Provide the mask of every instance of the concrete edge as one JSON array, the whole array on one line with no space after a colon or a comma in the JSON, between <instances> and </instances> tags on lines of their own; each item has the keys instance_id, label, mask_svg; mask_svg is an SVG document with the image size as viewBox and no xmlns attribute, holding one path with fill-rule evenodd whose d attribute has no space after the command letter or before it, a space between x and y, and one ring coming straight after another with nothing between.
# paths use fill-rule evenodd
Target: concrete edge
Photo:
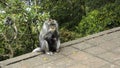
<instances>
[{"instance_id":1,"label":"concrete edge","mask_svg":"<svg viewBox=\"0 0 120 68\"><path fill-rule=\"evenodd\" d=\"M120 31L120 27L118 27L108 30L106 30L101 32L90 35L84 37L74 40L67 42L66 42L62 44L61 43L61 48L72 45L82 42L87 41L85 40L89 40L93 38L98 38L96 37L102 36L108 34L113 33L117 31Z\"/></svg>"},{"instance_id":2,"label":"concrete edge","mask_svg":"<svg viewBox=\"0 0 120 68\"><path fill-rule=\"evenodd\" d=\"M67 42L61 44L61 48L65 47L79 43L84 41L89 40L93 38L94 38L108 34L113 33L117 31L120 31L120 27L118 27L108 30L104 31L91 35L89 35L85 37L71 41ZM42 53L29 53L16 57L6 60L0 62L0 68L5 66L9 66L8 65L16 63L30 58L40 55Z\"/></svg>"},{"instance_id":3,"label":"concrete edge","mask_svg":"<svg viewBox=\"0 0 120 68\"><path fill-rule=\"evenodd\" d=\"M35 57L41 54L42 53L28 53L17 57L11 58L0 62L0 68L5 66L9 66L8 65L16 63L21 61L26 60L30 58Z\"/></svg>"}]
</instances>

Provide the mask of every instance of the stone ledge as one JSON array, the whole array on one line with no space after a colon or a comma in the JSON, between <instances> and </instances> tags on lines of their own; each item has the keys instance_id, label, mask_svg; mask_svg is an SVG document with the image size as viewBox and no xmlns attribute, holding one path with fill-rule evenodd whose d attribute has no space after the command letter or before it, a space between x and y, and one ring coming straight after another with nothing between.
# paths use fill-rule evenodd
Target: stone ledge
<instances>
[{"instance_id":1,"label":"stone ledge","mask_svg":"<svg viewBox=\"0 0 120 68\"><path fill-rule=\"evenodd\" d=\"M106 30L101 32L90 35L87 36L79 39L74 40L67 42L66 42L62 44L61 43L61 48L72 45L82 42L87 41L85 40L89 40L93 38L97 38L97 37L101 36L112 33L117 32L115 31L120 31L120 27L118 27L108 30Z\"/></svg>"},{"instance_id":2,"label":"stone ledge","mask_svg":"<svg viewBox=\"0 0 120 68\"><path fill-rule=\"evenodd\" d=\"M120 31L120 27L116 27L118 28L115 28L101 32L91 35L89 35L85 37L71 41L67 42L61 44L61 48L65 47L76 44L82 42L87 41L85 40L89 40L93 38L98 38L96 37L102 36L108 34L113 33L117 31ZM29 53L16 57L6 60L0 62L0 68L6 66L10 65L11 64L12 64L25 60L29 59L33 57L35 57L41 54L42 53Z\"/></svg>"},{"instance_id":3,"label":"stone ledge","mask_svg":"<svg viewBox=\"0 0 120 68\"><path fill-rule=\"evenodd\" d=\"M0 67L8 66L8 65L16 63L30 58L40 55L42 53L29 53L16 57L2 61L0 63Z\"/></svg>"}]
</instances>

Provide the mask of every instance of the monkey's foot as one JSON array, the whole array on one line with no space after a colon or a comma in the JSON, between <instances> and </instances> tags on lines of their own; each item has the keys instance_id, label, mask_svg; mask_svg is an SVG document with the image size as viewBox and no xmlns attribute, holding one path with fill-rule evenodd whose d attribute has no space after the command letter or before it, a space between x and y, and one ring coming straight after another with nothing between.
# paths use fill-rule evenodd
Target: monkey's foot
<instances>
[{"instance_id":1,"label":"monkey's foot","mask_svg":"<svg viewBox=\"0 0 120 68\"><path fill-rule=\"evenodd\" d=\"M53 55L53 52L46 52L46 54L51 55Z\"/></svg>"},{"instance_id":2,"label":"monkey's foot","mask_svg":"<svg viewBox=\"0 0 120 68\"><path fill-rule=\"evenodd\" d=\"M60 52L60 49L57 49L56 51L57 53Z\"/></svg>"}]
</instances>

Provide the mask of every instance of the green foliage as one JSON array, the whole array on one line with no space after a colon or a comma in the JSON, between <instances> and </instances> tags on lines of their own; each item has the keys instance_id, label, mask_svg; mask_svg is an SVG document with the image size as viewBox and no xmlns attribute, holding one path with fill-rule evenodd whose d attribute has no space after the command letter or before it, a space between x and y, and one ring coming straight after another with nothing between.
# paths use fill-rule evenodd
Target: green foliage
<instances>
[{"instance_id":1,"label":"green foliage","mask_svg":"<svg viewBox=\"0 0 120 68\"><path fill-rule=\"evenodd\" d=\"M69 30L74 30L75 28L71 26L74 26L78 24L81 19L84 14L85 16L85 8L84 3L85 5L84 0L55 0L57 1L53 0L52 1L50 0L42 0L42 4L41 5L43 8L43 10L50 12L51 18L56 19L59 23L60 27L64 27Z\"/></svg>"},{"instance_id":2,"label":"green foliage","mask_svg":"<svg viewBox=\"0 0 120 68\"><path fill-rule=\"evenodd\" d=\"M101 31L106 30L111 28L120 26L120 0L32 0L33 4L34 5L26 5L23 1L25 0L0 0L0 60L8 59L9 58L20 55L26 53L31 52L34 48L38 46L39 44L38 36L43 22L48 18L52 18L57 20L59 24L60 28L60 36L61 42L65 42L91 34L96 33ZM12 26L4 25L4 20L7 16L11 17L14 23Z\"/></svg>"},{"instance_id":3,"label":"green foliage","mask_svg":"<svg viewBox=\"0 0 120 68\"><path fill-rule=\"evenodd\" d=\"M79 24L76 28L78 33L80 33L81 36L84 36L98 32L104 29L105 25L104 27L105 23L106 22L101 22L99 16L99 14L100 12L96 10L95 10L91 12L85 17L83 17L83 18Z\"/></svg>"},{"instance_id":4,"label":"green foliage","mask_svg":"<svg viewBox=\"0 0 120 68\"><path fill-rule=\"evenodd\" d=\"M120 14L119 9L120 11L120 5L117 5L117 3L110 3L108 4L107 4L103 7L99 9L95 10L94 10L90 12L85 16L83 18L78 25L77 27L76 25L76 32L80 33L81 37L84 36L95 33L108 29L115 27L116 27L120 26Z\"/></svg>"},{"instance_id":5,"label":"green foliage","mask_svg":"<svg viewBox=\"0 0 120 68\"><path fill-rule=\"evenodd\" d=\"M107 4L112 3L118 0L85 0L86 10L86 12L92 11L96 9L98 9L105 6Z\"/></svg>"},{"instance_id":6,"label":"green foliage","mask_svg":"<svg viewBox=\"0 0 120 68\"><path fill-rule=\"evenodd\" d=\"M70 31L64 28L61 28L60 30L60 34L61 42L66 42L72 40L73 40L80 37L79 34L72 31Z\"/></svg>"},{"instance_id":7,"label":"green foliage","mask_svg":"<svg viewBox=\"0 0 120 68\"><path fill-rule=\"evenodd\" d=\"M109 22L107 22L106 28L109 29L111 28L120 26L120 14L119 9L120 11L120 5L117 4L120 2L114 2L116 3L112 3L105 5L106 6L102 8L102 13L104 16L104 20L109 20ZM101 10L100 9L100 11L101 11Z\"/></svg>"},{"instance_id":8,"label":"green foliage","mask_svg":"<svg viewBox=\"0 0 120 68\"><path fill-rule=\"evenodd\" d=\"M38 38L39 32L41 28L42 22L46 20L46 19L50 17L49 14L50 13L43 12L45 13L40 13L41 10L42 12L42 8L40 6L36 5L34 5L30 7L26 5L22 2L18 0L13 1L9 0L5 2L10 5L8 7L7 5L5 9L3 8L4 9L6 13L1 13L0 16L0 38L1 36L0 43L0 58L3 58L1 59L0 60L1 60L14 57L15 56L16 56L26 53L31 52L34 48L38 46L39 42ZM14 24L9 26L10 25L4 25L4 21L7 16L11 17L13 21Z\"/></svg>"}]
</instances>

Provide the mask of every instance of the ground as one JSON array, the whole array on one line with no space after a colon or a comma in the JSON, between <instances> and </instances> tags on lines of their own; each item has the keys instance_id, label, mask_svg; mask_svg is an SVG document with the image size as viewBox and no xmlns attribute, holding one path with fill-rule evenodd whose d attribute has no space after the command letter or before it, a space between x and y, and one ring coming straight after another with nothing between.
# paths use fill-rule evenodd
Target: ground
<instances>
[{"instance_id":1,"label":"ground","mask_svg":"<svg viewBox=\"0 0 120 68\"><path fill-rule=\"evenodd\" d=\"M20 56L3 61L0 62L0 64L1 68L120 68L120 27L116 27L118 28L115 28L105 31L92 35L75 40L71 41L61 44L61 47L60 52L53 55L49 55L38 53L30 53Z\"/></svg>"}]
</instances>

